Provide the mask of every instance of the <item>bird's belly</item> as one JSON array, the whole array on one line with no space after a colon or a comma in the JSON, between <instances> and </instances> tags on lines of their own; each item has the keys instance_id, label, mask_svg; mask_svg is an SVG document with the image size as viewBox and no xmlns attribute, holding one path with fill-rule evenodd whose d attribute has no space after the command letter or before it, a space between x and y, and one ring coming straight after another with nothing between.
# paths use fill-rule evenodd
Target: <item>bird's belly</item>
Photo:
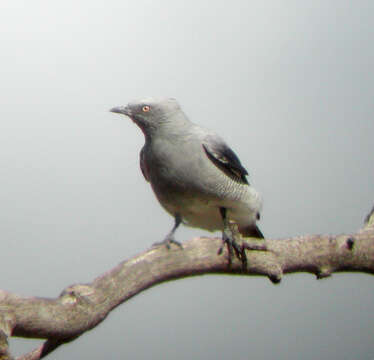
<instances>
[{"instance_id":1,"label":"bird's belly","mask_svg":"<svg viewBox=\"0 0 374 360\"><path fill-rule=\"evenodd\" d=\"M191 192L191 190L177 184L173 184L169 183L166 187L152 184L153 189L157 198L166 211L173 216L180 214L187 226L198 227L213 231L222 227L222 220L219 213L219 207L214 200L209 198L206 194L200 193L196 191Z\"/></svg>"},{"instance_id":2,"label":"bird's belly","mask_svg":"<svg viewBox=\"0 0 374 360\"><path fill-rule=\"evenodd\" d=\"M152 173L150 181L155 194L163 208L173 216L180 214L185 224L192 227L197 227L211 231L222 230L223 226L223 222L220 212L220 207L227 208L227 217L243 227L256 223L256 213L261 209L261 201L254 189L245 184L240 184L229 179L222 173L213 173L215 177L196 177L192 170L187 171L185 167L183 168L184 174L176 173L179 168L165 169L165 175L161 165L156 173Z\"/></svg>"},{"instance_id":3,"label":"bird's belly","mask_svg":"<svg viewBox=\"0 0 374 360\"><path fill-rule=\"evenodd\" d=\"M180 214L185 224L191 227L201 228L210 231L222 230L223 226L222 216L221 218L220 208L223 207L227 209L227 217L239 225L246 226L253 224L256 220L255 212L250 209L247 203L236 200L209 197L203 194L191 196L188 192L183 193L179 192L169 191L166 195L158 191L157 196L161 204L165 209L169 213L173 216Z\"/></svg>"},{"instance_id":4,"label":"bird's belly","mask_svg":"<svg viewBox=\"0 0 374 360\"><path fill-rule=\"evenodd\" d=\"M219 207L223 207L227 209L227 214L228 218L237 224L244 227L254 224L256 220L254 214L249 211L248 207L242 206L243 204L238 203L230 207L230 203L218 203L213 201L211 202L196 202L185 207L181 211L182 218L188 226L200 228L210 231L223 230L223 222Z\"/></svg>"},{"instance_id":5,"label":"bird's belly","mask_svg":"<svg viewBox=\"0 0 374 360\"><path fill-rule=\"evenodd\" d=\"M194 227L205 229L209 231L221 230L223 224L219 209L219 206L212 201L198 199L188 200L188 203L178 209L180 213L185 224L189 226Z\"/></svg>"}]
</instances>

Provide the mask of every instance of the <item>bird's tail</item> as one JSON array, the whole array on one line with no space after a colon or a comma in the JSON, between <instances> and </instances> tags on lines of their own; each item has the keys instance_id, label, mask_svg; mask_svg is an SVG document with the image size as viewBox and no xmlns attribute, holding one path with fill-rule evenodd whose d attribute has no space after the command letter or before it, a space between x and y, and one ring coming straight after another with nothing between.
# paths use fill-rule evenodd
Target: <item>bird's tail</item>
<instances>
[{"instance_id":1,"label":"bird's tail","mask_svg":"<svg viewBox=\"0 0 374 360\"><path fill-rule=\"evenodd\" d=\"M253 225L242 228L243 227L239 227L239 231L242 235L243 237L247 237L262 238L260 239L264 238L264 235L256 225Z\"/></svg>"}]
</instances>

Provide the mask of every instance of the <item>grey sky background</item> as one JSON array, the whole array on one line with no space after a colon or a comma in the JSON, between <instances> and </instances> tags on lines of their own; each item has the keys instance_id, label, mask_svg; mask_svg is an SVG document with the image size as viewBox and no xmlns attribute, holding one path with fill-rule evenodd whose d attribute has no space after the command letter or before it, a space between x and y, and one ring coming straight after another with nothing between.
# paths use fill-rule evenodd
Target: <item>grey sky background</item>
<instances>
[{"instance_id":1,"label":"grey sky background","mask_svg":"<svg viewBox=\"0 0 374 360\"><path fill-rule=\"evenodd\" d=\"M0 5L0 105L1 288L24 295L55 297L69 284L88 281L163 238L172 225L172 218L161 208L139 170L138 154L144 141L141 131L128 119L108 112L110 108L144 96L171 96L176 97L192 121L214 129L230 144L250 173L250 181L264 196L264 209L259 226L267 237L277 238L312 233L341 233L357 231L374 202L373 120L374 5L373 1L205 1L79 1L3 0ZM206 276L166 283L146 291L114 311L102 325L49 356L54 359L150 359L374 359L374 285L372 276L361 274L338 274L327 280L317 281L309 274L286 276L280 285L274 286L265 278ZM18 355L35 347L38 341L12 340L11 345ZM180 241L208 232L183 228L176 235Z\"/></svg>"}]
</instances>

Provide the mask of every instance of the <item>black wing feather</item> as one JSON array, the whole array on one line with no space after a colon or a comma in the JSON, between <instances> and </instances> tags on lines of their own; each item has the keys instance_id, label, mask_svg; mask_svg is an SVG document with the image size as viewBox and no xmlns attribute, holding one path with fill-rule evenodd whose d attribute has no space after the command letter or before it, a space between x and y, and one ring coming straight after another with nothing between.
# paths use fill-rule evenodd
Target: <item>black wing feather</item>
<instances>
[{"instance_id":1,"label":"black wing feather","mask_svg":"<svg viewBox=\"0 0 374 360\"><path fill-rule=\"evenodd\" d=\"M247 170L243 167L239 159L235 153L231 149L222 139L216 136L207 136L203 143L203 147L208 157L218 166L222 168L230 174L239 179L248 185L248 181L246 177L248 174Z\"/></svg>"}]
</instances>

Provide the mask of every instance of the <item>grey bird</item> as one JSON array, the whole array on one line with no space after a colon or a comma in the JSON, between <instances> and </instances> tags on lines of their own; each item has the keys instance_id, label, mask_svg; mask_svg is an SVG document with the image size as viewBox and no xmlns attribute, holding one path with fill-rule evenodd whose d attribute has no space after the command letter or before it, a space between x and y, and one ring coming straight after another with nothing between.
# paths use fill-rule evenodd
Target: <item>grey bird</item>
<instances>
[{"instance_id":1,"label":"grey bird","mask_svg":"<svg viewBox=\"0 0 374 360\"><path fill-rule=\"evenodd\" d=\"M212 131L192 123L184 113L175 99L171 98L146 98L131 102L126 106L113 107L110 111L128 116L140 127L145 137L145 143L140 153L140 167L145 179L150 183L157 198L166 211L174 217L175 221L173 228L162 242L169 248L171 243L179 244L174 238L174 234L179 225L183 223L189 226L205 229L211 231L222 230L223 245L227 245L229 253L229 262L234 251L240 259L244 252L238 245L229 225L230 220L238 225L239 232L244 236L249 237L263 238L263 234L256 225L256 221L260 219L260 213L262 206L262 201L260 195L248 182L247 177L248 173L236 155L220 136ZM223 252L221 246L219 253Z\"/></svg>"}]
</instances>

